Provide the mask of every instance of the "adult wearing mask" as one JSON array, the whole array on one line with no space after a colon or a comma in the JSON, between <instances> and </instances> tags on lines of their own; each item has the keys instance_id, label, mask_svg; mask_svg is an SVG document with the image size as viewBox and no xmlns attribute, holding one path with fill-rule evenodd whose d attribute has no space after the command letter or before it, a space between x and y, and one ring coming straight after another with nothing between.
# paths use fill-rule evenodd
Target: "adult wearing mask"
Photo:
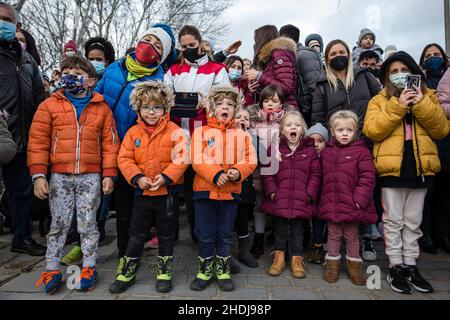
<instances>
[{"instance_id":1,"label":"adult wearing mask","mask_svg":"<svg viewBox=\"0 0 450 320\"><path fill-rule=\"evenodd\" d=\"M100 80L108 66L112 64L115 60L115 51L113 46L111 42L101 37L95 37L90 39L84 44L85 52L85 57L91 62L95 69L98 79Z\"/></svg>"},{"instance_id":2,"label":"adult wearing mask","mask_svg":"<svg viewBox=\"0 0 450 320\"><path fill-rule=\"evenodd\" d=\"M443 185L437 181L441 185L435 186L435 182L434 179L428 190L425 200L421 228L423 235L419 242L419 244L423 252L436 255L438 251L435 244L437 236L438 223L437 216L439 213L434 211L433 209L437 209L437 203L439 200L435 195L438 187ZM446 54L442 47L437 44L433 43L427 45L422 52L420 59L420 66L425 74L425 78L421 81L425 81L428 88L436 90L450 63ZM438 173L438 179L441 177Z\"/></svg>"},{"instance_id":3,"label":"adult wearing mask","mask_svg":"<svg viewBox=\"0 0 450 320\"><path fill-rule=\"evenodd\" d=\"M332 114L341 110L350 110L356 113L359 119L359 129L360 137L368 104L372 97L378 94L381 90L381 85L373 75L366 69L354 69L351 58L351 53L347 44L341 40L333 40L327 46L325 52L325 59L326 77L318 82L313 99L312 118L312 125L319 123L327 127Z\"/></svg>"},{"instance_id":4,"label":"adult wearing mask","mask_svg":"<svg viewBox=\"0 0 450 320\"><path fill-rule=\"evenodd\" d=\"M322 61L318 53L310 47L302 45L299 41L300 37L300 30L296 27L292 25L285 25L280 30L280 36L289 38L295 41L297 45L296 62L297 73L301 76L302 82L302 92L298 92L301 95L300 108L307 124L310 125L312 102L313 95L317 82L323 78L324 74Z\"/></svg>"},{"instance_id":5,"label":"adult wearing mask","mask_svg":"<svg viewBox=\"0 0 450 320\"><path fill-rule=\"evenodd\" d=\"M136 83L153 80L158 80L162 81L164 76L164 71L161 65L169 55L171 51L171 36L168 31L161 28L151 28L141 34L135 50L128 54L123 58L115 62L108 67L98 85L96 86L95 91L102 94L113 112L120 140L123 140L127 131L137 123L137 115L130 103L130 95ZM130 186L120 172L116 182L115 195L117 218L117 232L119 253L119 259L124 256L127 246L129 237L128 230L130 226L131 214L134 196L134 188Z\"/></svg>"},{"instance_id":6,"label":"adult wearing mask","mask_svg":"<svg viewBox=\"0 0 450 320\"><path fill-rule=\"evenodd\" d=\"M227 58L224 62L228 70L228 73L231 84L243 95L244 99L244 106L247 107L253 104L253 96L248 86L248 82L243 79L243 74L244 62L241 57L236 55L232 55Z\"/></svg>"},{"instance_id":7,"label":"adult wearing mask","mask_svg":"<svg viewBox=\"0 0 450 320\"><path fill-rule=\"evenodd\" d=\"M11 251L33 255L40 256L45 254L45 247L36 243L31 237L31 209L33 198L32 182L27 165L27 148L29 131L34 114L38 106L44 99L44 90L42 77L36 62L28 53L24 51L15 36L17 28L17 13L12 6L4 2L0 2L0 68L3 80L8 81L0 81L0 106L11 115L7 120L9 129L17 146L17 154L13 160L3 167L3 172L6 188L8 192L11 217L13 238Z\"/></svg>"},{"instance_id":8,"label":"adult wearing mask","mask_svg":"<svg viewBox=\"0 0 450 320\"><path fill-rule=\"evenodd\" d=\"M74 40L70 40L64 45L63 52L63 58L69 57L72 56L79 54L78 47L75 41Z\"/></svg>"},{"instance_id":9,"label":"adult wearing mask","mask_svg":"<svg viewBox=\"0 0 450 320\"><path fill-rule=\"evenodd\" d=\"M172 89L174 93L181 92L185 92L199 94L199 103L197 109L197 116L189 118L171 117L173 121L177 124L185 131L186 135L190 138L194 130L194 125L197 123L203 126L207 124L206 111L200 106L203 102L201 98L206 96L213 86L218 85L230 85L227 71L224 65L213 61L204 50L203 45L203 40L199 30L195 26L186 25L180 30L178 39L180 47L180 61L171 67L164 77L164 83ZM193 200L193 184L195 173L190 165L184 176L184 199L187 206L191 237L196 243L197 239L194 233L195 219Z\"/></svg>"},{"instance_id":10,"label":"adult wearing mask","mask_svg":"<svg viewBox=\"0 0 450 320\"><path fill-rule=\"evenodd\" d=\"M437 89L440 81L447 69L450 65L449 59L443 48L437 44L433 43L426 46L423 51L420 58L420 64L421 68L425 71L425 78L428 88L433 89Z\"/></svg>"},{"instance_id":11,"label":"adult wearing mask","mask_svg":"<svg viewBox=\"0 0 450 320\"><path fill-rule=\"evenodd\" d=\"M272 25L267 25L255 30L254 37L254 64L256 70L251 69L246 71L243 78L251 82L257 82L261 88L271 85L277 85L281 87L286 98L286 103L298 108L297 97L296 99L297 89L296 60L296 44L293 40L284 37L280 37L277 28Z\"/></svg>"}]
</instances>

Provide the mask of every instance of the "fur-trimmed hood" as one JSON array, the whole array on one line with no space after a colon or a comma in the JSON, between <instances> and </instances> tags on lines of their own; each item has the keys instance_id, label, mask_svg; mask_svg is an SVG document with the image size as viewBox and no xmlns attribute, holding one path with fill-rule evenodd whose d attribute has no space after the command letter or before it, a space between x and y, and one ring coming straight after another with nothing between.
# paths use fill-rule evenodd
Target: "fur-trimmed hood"
<instances>
[{"instance_id":1,"label":"fur-trimmed hood","mask_svg":"<svg viewBox=\"0 0 450 320\"><path fill-rule=\"evenodd\" d=\"M210 107L210 113L214 113L215 109L214 105L214 101L215 101L217 96L221 94L231 94L235 96L234 101L236 105L235 107L235 111L242 107L244 103L244 98L242 93L232 86L226 85L215 85L217 86L213 86L211 90L209 91L208 96Z\"/></svg>"},{"instance_id":2,"label":"fur-trimmed hood","mask_svg":"<svg viewBox=\"0 0 450 320\"><path fill-rule=\"evenodd\" d=\"M296 55L297 45L294 41L289 38L285 37L281 37L271 41L262 47L260 51L257 56L258 63L264 65L271 59L273 51L278 49L283 50L287 50L292 51Z\"/></svg>"}]
</instances>

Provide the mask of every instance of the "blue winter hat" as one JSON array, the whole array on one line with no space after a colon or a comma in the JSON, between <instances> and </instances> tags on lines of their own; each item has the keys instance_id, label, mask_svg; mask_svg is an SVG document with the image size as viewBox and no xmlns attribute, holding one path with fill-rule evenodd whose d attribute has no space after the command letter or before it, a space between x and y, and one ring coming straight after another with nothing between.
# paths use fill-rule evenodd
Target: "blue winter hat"
<instances>
[{"instance_id":1,"label":"blue winter hat","mask_svg":"<svg viewBox=\"0 0 450 320\"><path fill-rule=\"evenodd\" d=\"M176 39L172 29L169 25L162 23L157 23L153 25L150 27L155 28L160 28L164 30L169 36L171 40L172 45L172 49L165 62L169 62L169 64L173 64L177 59L178 57L178 53L175 47L176 47Z\"/></svg>"},{"instance_id":2,"label":"blue winter hat","mask_svg":"<svg viewBox=\"0 0 450 320\"><path fill-rule=\"evenodd\" d=\"M308 131L307 130L307 135L310 136L314 134L318 134L323 137L326 142L330 141L329 140L329 135L327 130L322 124L318 123L311 127L310 127Z\"/></svg>"},{"instance_id":3,"label":"blue winter hat","mask_svg":"<svg viewBox=\"0 0 450 320\"><path fill-rule=\"evenodd\" d=\"M323 52L323 48L324 48L323 44L323 40L321 36L318 34L310 34L312 35L308 35L305 41L305 46L309 47L310 42L313 41L318 41L320 45L320 49L321 53Z\"/></svg>"}]
</instances>

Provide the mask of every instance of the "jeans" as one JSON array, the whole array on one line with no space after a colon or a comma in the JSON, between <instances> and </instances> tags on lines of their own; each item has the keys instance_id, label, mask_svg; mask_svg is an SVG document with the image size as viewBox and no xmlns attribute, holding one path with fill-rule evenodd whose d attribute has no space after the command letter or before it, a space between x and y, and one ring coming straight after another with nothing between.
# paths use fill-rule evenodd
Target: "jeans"
<instances>
[{"instance_id":1,"label":"jeans","mask_svg":"<svg viewBox=\"0 0 450 320\"><path fill-rule=\"evenodd\" d=\"M205 199L194 201L195 209L195 235L197 236L199 243L199 256L202 258L208 258L215 255L223 257L231 256L231 251L233 243L233 229L237 214L238 202L233 200L229 201L221 201Z\"/></svg>"}]
</instances>

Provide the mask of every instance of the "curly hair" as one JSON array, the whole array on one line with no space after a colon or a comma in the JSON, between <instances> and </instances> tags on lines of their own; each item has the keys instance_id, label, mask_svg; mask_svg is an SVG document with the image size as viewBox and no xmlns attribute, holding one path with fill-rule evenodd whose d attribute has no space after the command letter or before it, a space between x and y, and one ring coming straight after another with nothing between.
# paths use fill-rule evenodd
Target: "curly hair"
<instances>
[{"instance_id":1,"label":"curly hair","mask_svg":"<svg viewBox=\"0 0 450 320\"><path fill-rule=\"evenodd\" d=\"M165 106L165 112L169 112L174 105L174 96L170 88L160 81L146 81L136 84L130 96L130 102L136 112L138 112L145 102L152 102L161 105Z\"/></svg>"},{"instance_id":2,"label":"curly hair","mask_svg":"<svg viewBox=\"0 0 450 320\"><path fill-rule=\"evenodd\" d=\"M242 107L244 100L243 94L233 87L228 85L215 85L210 91L208 95L209 102L211 107L210 108L210 112L215 113L215 102L227 98L235 102L235 111L241 107Z\"/></svg>"},{"instance_id":3,"label":"curly hair","mask_svg":"<svg viewBox=\"0 0 450 320\"><path fill-rule=\"evenodd\" d=\"M95 38L90 38L85 44L84 46L85 50L85 57L88 58L89 52L92 50L97 49L103 51L108 64L112 64L115 60L115 50L111 42L101 37L93 37Z\"/></svg>"}]
</instances>

